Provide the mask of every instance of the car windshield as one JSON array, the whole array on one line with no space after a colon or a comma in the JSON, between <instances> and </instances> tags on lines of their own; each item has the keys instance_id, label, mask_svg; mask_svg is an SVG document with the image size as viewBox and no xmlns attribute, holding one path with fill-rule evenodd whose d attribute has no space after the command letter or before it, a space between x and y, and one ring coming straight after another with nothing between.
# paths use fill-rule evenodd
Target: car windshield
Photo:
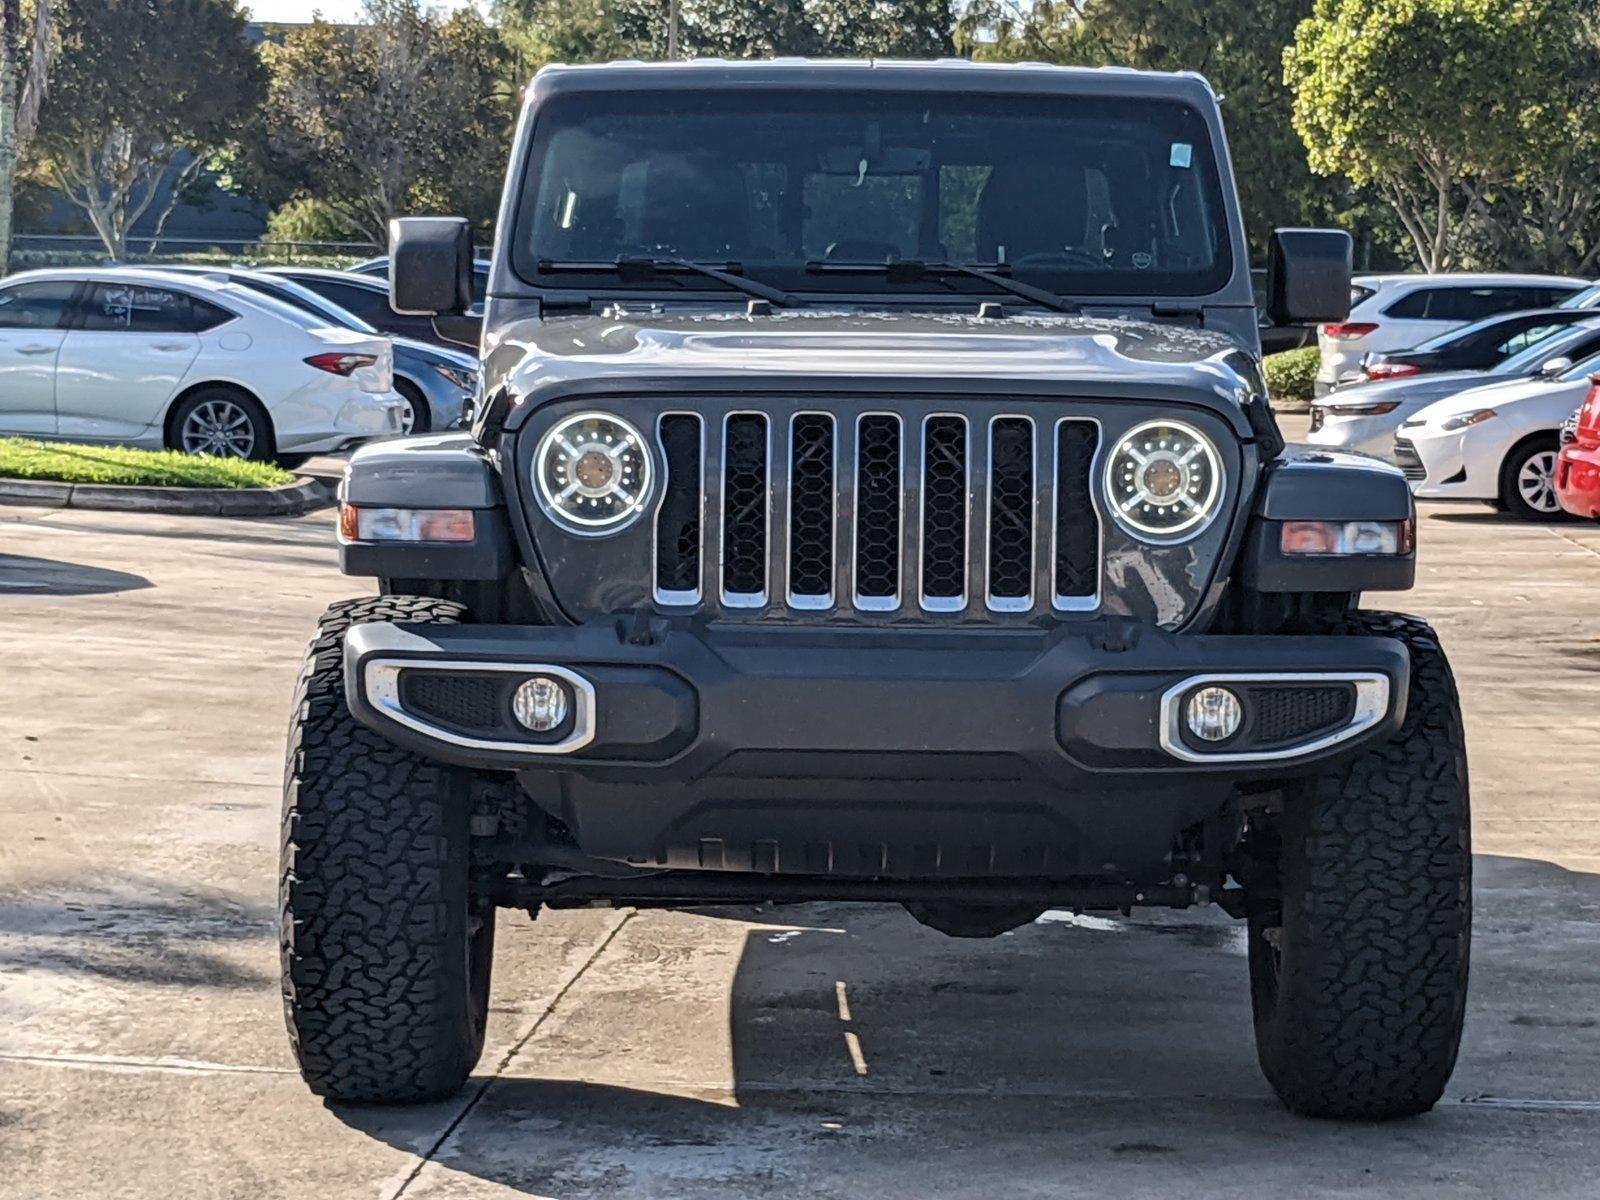
<instances>
[{"instance_id":1,"label":"car windshield","mask_svg":"<svg viewBox=\"0 0 1600 1200\"><path fill-rule=\"evenodd\" d=\"M1507 322L1504 313L1492 315L1464 326L1452 329L1419 343L1406 352L1431 352L1456 346L1474 339L1487 330L1503 325L1507 328L1509 338L1512 323ZM1543 336L1556 332L1561 326L1551 325Z\"/></svg>"},{"instance_id":2,"label":"car windshield","mask_svg":"<svg viewBox=\"0 0 1600 1200\"><path fill-rule=\"evenodd\" d=\"M1198 110L1177 101L877 92L757 92L735 91L589 94L554 98L539 110L521 196L512 263L527 281L559 287L618 287L617 260L674 258L743 269L751 277L788 290L992 290L992 284L954 272L922 276L827 270L845 264L879 266L895 260L993 265L1041 288L1078 295L1206 295L1224 286L1232 272L1229 225L1206 123ZM687 274L631 283L710 290L709 281Z\"/></svg>"},{"instance_id":3,"label":"car windshield","mask_svg":"<svg viewBox=\"0 0 1600 1200\"><path fill-rule=\"evenodd\" d=\"M1568 353L1576 347L1590 345L1600 328L1586 323L1581 326L1564 329L1554 336L1540 340L1493 367L1489 373L1513 377L1534 374L1545 362Z\"/></svg>"},{"instance_id":4,"label":"car windshield","mask_svg":"<svg viewBox=\"0 0 1600 1200\"><path fill-rule=\"evenodd\" d=\"M375 334L379 331L368 322L315 292L289 279L270 277L264 279L253 277L234 277L234 281L254 291L321 318L323 323L330 321L339 326L365 333Z\"/></svg>"},{"instance_id":5,"label":"car windshield","mask_svg":"<svg viewBox=\"0 0 1600 1200\"><path fill-rule=\"evenodd\" d=\"M1579 382L1600 371L1600 352L1579 362L1560 376L1561 382Z\"/></svg>"},{"instance_id":6,"label":"car windshield","mask_svg":"<svg viewBox=\"0 0 1600 1200\"><path fill-rule=\"evenodd\" d=\"M1600 284L1596 284L1572 294L1560 301L1558 307L1572 309L1587 309L1600 306Z\"/></svg>"}]
</instances>

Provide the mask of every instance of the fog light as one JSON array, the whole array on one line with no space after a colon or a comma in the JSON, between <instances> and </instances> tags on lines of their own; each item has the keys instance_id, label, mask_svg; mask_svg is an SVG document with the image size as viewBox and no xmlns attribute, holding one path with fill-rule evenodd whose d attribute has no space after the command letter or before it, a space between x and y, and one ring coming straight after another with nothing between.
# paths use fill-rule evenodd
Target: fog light
<instances>
[{"instance_id":1,"label":"fog light","mask_svg":"<svg viewBox=\"0 0 1600 1200\"><path fill-rule=\"evenodd\" d=\"M1186 720L1188 728L1196 737L1209 742L1220 742L1234 735L1242 724L1243 710L1238 697L1226 688L1211 686L1203 688L1191 695L1186 705Z\"/></svg>"},{"instance_id":2,"label":"fog light","mask_svg":"<svg viewBox=\"0 0 1600 1200\"><path fill-rule=\"evenodd\" d=\"M513 713L519 723L534 732L549 732L557 728L566 720L569 709L568 693L564 685L550 676L534 676L519 684L513 698Z\"/></svg>"}]
</instances>

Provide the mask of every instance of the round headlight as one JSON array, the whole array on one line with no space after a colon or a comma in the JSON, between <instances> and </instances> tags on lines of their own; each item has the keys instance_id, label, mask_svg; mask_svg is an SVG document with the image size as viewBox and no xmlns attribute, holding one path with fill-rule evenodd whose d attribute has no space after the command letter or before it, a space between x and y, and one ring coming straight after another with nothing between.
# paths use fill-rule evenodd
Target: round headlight
<instances>
[{"instance_id":1,"label":"round headlight","mask_svg":"<svg viewBox=\"0 0 1600 1200\"><path fill-rule=\"evenodd\" d=\"M630 524L642 512L651 487L652 458L638 430L621 418L601 413L583 413L564 419L546 432L535 453L533 471L541 506L556 523L576 534L598 535L616 532Z\"/></svg>"},{"instance_id":2,"label":"round headlight","mask_svg":"<svg viewBox=\"0 0 1600 1200\"><path fill-rule=\"evenodd\" d=\"M1222 495L1223 471L1214 443L1196 428L1178 421L1156 420L1139 425L1123 436L1107 459L1105 488L1114 519L1143 540L1160 541L1180 540L1195 535L1215 518Z\"/></svg>"}]
</instances>

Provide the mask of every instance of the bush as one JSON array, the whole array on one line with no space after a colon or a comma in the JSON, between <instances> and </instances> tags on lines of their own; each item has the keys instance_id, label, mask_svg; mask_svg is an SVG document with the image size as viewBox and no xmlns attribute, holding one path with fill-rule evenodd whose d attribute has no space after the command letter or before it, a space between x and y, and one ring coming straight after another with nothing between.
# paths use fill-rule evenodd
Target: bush
<instances>
[{"instance_id":1,"label":"bush","mask_svg":"<svg viewBox=\"0 0 1600 1200\"><path fill-rule=\"evenodd\" d=\"M1320 360L1320 351L1315 345L1268 355L1263 362L1270 396L1273 401L1310 401L1314 393L1314 383Z\"/></svg>"},{"instance_id":2,"label":"bush","mask_svg":"<svg viewBox=\"0 0 1600 1200\"><path fill-rule=\"evenodd\" d=\"M45 442L0 437L0 478L75 483L214 488L265 488L285 486L295 481L293 474L271 463L216 457L194 456L172 451L151 451L120 447Z\"/></svg>"}]
</instances>

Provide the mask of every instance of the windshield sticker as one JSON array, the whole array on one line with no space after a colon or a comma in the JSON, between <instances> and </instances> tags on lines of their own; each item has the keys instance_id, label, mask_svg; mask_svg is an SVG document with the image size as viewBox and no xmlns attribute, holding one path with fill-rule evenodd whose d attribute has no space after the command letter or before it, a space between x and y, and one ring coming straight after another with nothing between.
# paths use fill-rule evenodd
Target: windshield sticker
<instances>
[{"instance_id":1,"label":"windshield sticker","mask_svg":"<svg viewBox=\"0 0 1600 1200\"><path fill-rule=\"evenodd\" d=\"M1190 143L1176 142L1171 144L1169 162L1172 167L1181 168L1189 168L1192 162L1193 148Z\"/></svg>"}]
</instances>

